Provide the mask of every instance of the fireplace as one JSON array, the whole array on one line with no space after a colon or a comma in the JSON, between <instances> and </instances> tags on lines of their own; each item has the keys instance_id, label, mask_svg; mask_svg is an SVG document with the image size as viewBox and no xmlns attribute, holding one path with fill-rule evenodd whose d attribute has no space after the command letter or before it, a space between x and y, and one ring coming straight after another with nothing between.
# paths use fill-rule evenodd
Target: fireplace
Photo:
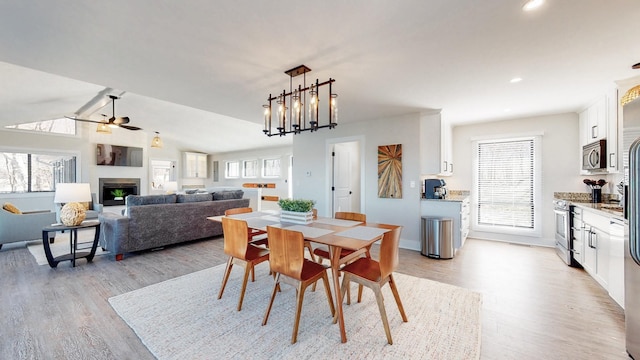
<instances>
[{"instance_id":1,"label":"fireplace","mask_svg":"<svg viewBox=\"0 0 640 360\"><path fill-rule=\"evenodd\" d=\"M105 206L120 206L126 204L124 199L128 195L139 195L140 179L134 178L99 178L99 202Z\"/></svg>"}]
</instances>

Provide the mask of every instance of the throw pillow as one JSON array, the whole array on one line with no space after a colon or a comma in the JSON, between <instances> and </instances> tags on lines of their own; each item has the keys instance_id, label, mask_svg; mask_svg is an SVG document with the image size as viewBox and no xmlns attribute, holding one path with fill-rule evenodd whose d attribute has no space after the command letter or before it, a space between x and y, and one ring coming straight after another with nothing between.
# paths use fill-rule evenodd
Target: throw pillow
<instances>
[{"instance_id":1,"label":"throw pillow","mask_svg":"<svg viewBox=\"0 0 640 360\"><path fill-rule=\"evenodd\" d=\"M12 204L7 202L5 204L4 202L3 209L5 210L15 214L22 214L22 212L16 207Z\"/></svg>"}]
</instances>

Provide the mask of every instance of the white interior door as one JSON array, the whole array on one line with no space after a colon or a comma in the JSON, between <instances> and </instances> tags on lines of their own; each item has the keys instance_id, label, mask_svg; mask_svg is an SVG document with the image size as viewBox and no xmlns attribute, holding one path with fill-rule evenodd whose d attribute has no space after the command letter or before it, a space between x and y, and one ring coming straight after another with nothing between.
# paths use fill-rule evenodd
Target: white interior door
<instances>
[{"instance_id":1,"label":"white interior door","mask_svg":"<svg viewBox=\"0 0 640 360\"><path fill-rule=\"evenodd\" d=\"M358 142L347 142L334 144L333 157L333 214L338 211L356 212L360 212L360 179L359 146Z\"/></svg>"}]
</instances>

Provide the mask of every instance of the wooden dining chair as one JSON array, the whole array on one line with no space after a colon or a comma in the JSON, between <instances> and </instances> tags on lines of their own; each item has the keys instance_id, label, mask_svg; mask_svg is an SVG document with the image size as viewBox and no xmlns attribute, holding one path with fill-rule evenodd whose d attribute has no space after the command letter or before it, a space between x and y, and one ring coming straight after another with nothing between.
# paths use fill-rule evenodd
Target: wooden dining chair
<instances>
[{"instance_id":1,"label":"wooden dining chair","mask_svg":"<svg viewBox=\"0 0 640 360\"><path fill-rule=\"evenodd\" d=\"M402 227L397 227L392 230L384 234L380 247L379 262L370 258L360 258L344 266L341 270L344 276L341 288L343 297L351 281L359 283L358 302L361 302L362 292L362 286L366 286L372 289L375 295L387 338L389 344L393 344L391 334L385 309L381 289L384 284L388 283L392 292L404 323L408 321L392 273L397 268L399 260L399 240Z\"/></svg>"},{"instance_id":2,"label":"wooden dining chair","mask_svg":"<svg viewBox=\"0 0 640 360\"><path fill-rule=\"evenodd\" d=\"M327 274L326 267L304 257L304 238L301 232L268 226L267 228L270 253L270 259L269 261L271 270L275 275L275 281L269 304L266 311L262 325L266 325L277 292L279 292L281 283L288 283L296 288L296 307L295 318L291 341L292 344L296 342L301 313L305 291L308 286L322 279L324 284L326 295L328 301L332 316L335 316L335 309L332 297Z\"/></svg>"},{"instance_id":3,"label":"wooden dining chair","mask_svg":"<svg viewBox=\"0 0 640 360\"><path fill-rule=\"evenodd\" d=\"M248 240L254 244L260 246L260 245L267 246L267 240L265 235L266 231L261 230L257 229L250 229L249 233ZM245 207L243 208L237 208L229 209L225 210L225 216L228 216L236 214L250 213L254 210L250 207ZM256 239L259 235L261 238Z\"/></svg>"},{"instance_id":4,"label":"wooden dining chair","mask_svg":"<svg viewBox=\"0 0 640 360\"><path fill-rule=\"evenodd\" d=\"M357 221L361 222L366 223L366 214L359 213L353 212L336 212L334 218L336 219ZM329 250L323 247L313 249L313 253L319 260L318 262L322 263L324 259L330 260L330 255ZM355 250L346 249L342 249L340 254L340 258L343 258L347 256L352 254ZM365 255L370 258L370 247L365 248ZM347 304L350 304L350 289L347 289Z\"/></svg>"},{"instance_id":5,"label":"wooden dining chair","mask_svg":"<svg viewBox=\"0 0 640 360\"><path fill-rule=\"evenodd\" d=\"M249 273L253 273L255 265L260 263L269 259L269 250L252 244L247 241L249 234L249 230L246 221L238 219L223 217L222 222L224 237L224 253L229 256L226 267L221 288L218 295L219 300L222 296L234 263L244 267L244 275L237 310L241 311L244 296L248 280Z\"/></svg>"}]
</instances>

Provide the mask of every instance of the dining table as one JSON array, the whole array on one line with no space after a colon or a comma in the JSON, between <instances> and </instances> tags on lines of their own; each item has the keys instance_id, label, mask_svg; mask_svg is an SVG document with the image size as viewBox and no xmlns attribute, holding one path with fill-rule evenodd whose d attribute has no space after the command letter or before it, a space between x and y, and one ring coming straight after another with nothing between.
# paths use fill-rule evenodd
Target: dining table
<instances>
[{"instance_id":1,"label":"dining table","mask_svg":"<svg viewBox=\"0 0 640 360\"><path fill-rule=\"evenodd\" d=\"M300 224L288 222L281 220L278 211L257 211L227 216L231 218L246 220L248 228L266 231L266 226L273 226L301 232L306 240L315 243L328 246L330 255L330 265L334 286L335 303L337 311L336 319L339 325L342 344L347 341L342 303L342 298L340 282L340 267L365 254L372 244L381 239L385 233L399 226L395 225L320 217L307 224ZM207 217L209 220L221 222L224 215ZM342 249L352 250L353 252L341 258Z\"/></svg>"}]
</instances>

